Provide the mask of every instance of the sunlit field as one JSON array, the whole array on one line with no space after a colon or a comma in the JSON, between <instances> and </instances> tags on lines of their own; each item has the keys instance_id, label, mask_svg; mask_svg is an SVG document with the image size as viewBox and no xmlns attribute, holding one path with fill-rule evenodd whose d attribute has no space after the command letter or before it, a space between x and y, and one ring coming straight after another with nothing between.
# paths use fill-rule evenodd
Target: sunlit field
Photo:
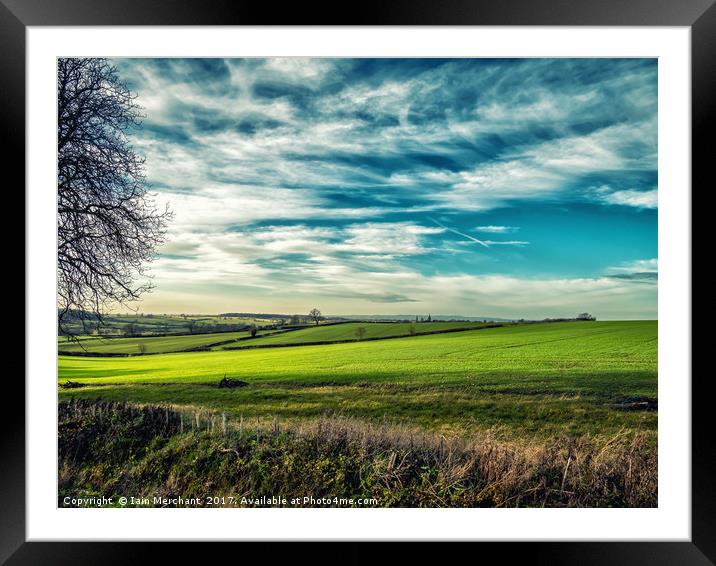
<instances>
[{"instance_id":1,"label":"sunlit field","mask_svg":"<svg viewBox=\"0 0 716 566\"><path fill-rule=\"evenodd\" d=\"M122 358L59 356L59 383L71 381L84 386L73 389L60 388L60 399L83 397L133 401L139 403L164 403L200 410L222 411L235 416L271 415L289 422L334 413L353 417L417 425L426 429L462 434L497 426L508 436L546 435L560 433L609 435L621 429L656 431L656 412L622 411L613 407L629 397L657 397L657 323L653 321L628 322L575 322L531 324L384 340L320 345L168 354ZM224 376L247 382L242 388L226 389L215 387Z\"/></svg>"}]
</instances>

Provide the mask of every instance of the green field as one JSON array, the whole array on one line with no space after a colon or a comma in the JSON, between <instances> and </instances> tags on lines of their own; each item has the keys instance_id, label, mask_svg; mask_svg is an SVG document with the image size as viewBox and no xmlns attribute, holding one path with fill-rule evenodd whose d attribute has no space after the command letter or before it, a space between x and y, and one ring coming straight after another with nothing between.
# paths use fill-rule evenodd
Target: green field
<instances>
[{"instance_id":1,"label":"green field","mask_svg":"<svg viewBox=\"0 0 716 566\"><path fill-rule=\"evenodd\" d=\"M150 403L167 403L199 410L217 410L233 416L271 415L293 421L334 412L364 419L404 423L445 432L465 433L497 426L507 434L528 435L576 434L607 435L623 430L656 431L657 412L614 410L609 405L631 396L657 397L657 321L629 322L575 322L530 324L382 340L327 345L167 354L121 358L59 356L59 381L79 381L86 387L59 390L60 399L87 397ZM224 375L249 382L247 387L220 390L215 385ZM345 325L317 327L314 332L334 331ZM278 339L308 331L289 332Z\"/></svg>"},{"instance_id":2,"label":"green field","mask_svg":"<svg viewBox=\"0 0 716 566\"><path fill-rule=\"evenodd\" d=\"M132 337L79 336L76 340L70 340L65 337L58 338L58 348L60 353L121 354L151 354L180 352L198 348L213 347L212 349L232 349L248 347L323 342L357 341L356 328L363 328L365 333L362 339L375 339L460 329L481 328L485 323L454 322L408 323L381 323L368 322L316 326L295 330L259 330L256 338L249 340L249 331L225 332L216 332L203 334Z\"/></svg>"},{"instance_id":3,"label":"green field","mask_svg":"<svg viewBox=\"0 0 716 566\"><path fill-rule=\"evenodd\" d=\"M366 331L361 340L414 335L434 332L463 329L473 329L483 327L486 323L460 322L429 322L417 323L395 322L388 323L368 322L355 322L329 325L320 325L294 331L264 337L245 344L238 345L234 344L218 348L232 348L245 346L299 344L317 342L359 341L357 331L360 327Z\"/></svg>"},{"instance_id":4,"label":"green field","mask_svg":"<svg viewBox=\"0 0 716 566\"><path fill-rule=\"evenodd\" d=\"M150 354L176 352L210 346L214 344L233 341L247 338L251 335L246 331L189 335L152 337L120 337L116 338L98 337L83 337L78 341L69 341L60 337L58 348L60 352L104 354L132 354L145 353ZM139 349L143 347L143 352Z\"/></svg>"}]
</instances>

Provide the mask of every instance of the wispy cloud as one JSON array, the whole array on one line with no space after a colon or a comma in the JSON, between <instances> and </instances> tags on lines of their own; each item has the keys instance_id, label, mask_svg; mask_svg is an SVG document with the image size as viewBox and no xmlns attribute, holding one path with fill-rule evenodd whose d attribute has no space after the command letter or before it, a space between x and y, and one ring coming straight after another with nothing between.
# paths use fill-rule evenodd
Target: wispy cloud
<instances>
[{"instance_id":1,"label":"wispy cloud","mask_svg":"<svg viewBox=\"0 0 716 566\"><path fill-rule=\"evenodd\" d=\"M521 246L529 245L530 242L526 241L514 240L503 241L485 240L485 244L489 246L496 245Z\"/></svg>"},{"instance_id":2,"label":"wispy cloud","mask_svg":"<svg viewBox=\"0 0 716 566\"><path fill-rule=\"evenodd\" d=\"M599 200L607 204L629 206L639 208L656 209L658 205L658 192L656 189L648 190L631 190L633 189L611 191L607 188L603 187L596 191Z\"/></svg>"},{"instance_id":3,"label":"wispy cloud","mask_svg":"<svg viewBox=\"0 0 716 566\"><path fill-rule=\"evenodd\" d=\"M650 271L654 272L658 272L658 258L652 258L648 259L641 259L625 262L622 263L616 266L609 267L607 271L610 273L621 273L644 272Z\"/></svg>"},{"instance_id":4,"label":"wispy cloud","mask_svg":"<svg viewBox=\"0 0 716 566\"><path fill-rule=\"evenodd\" d=\"M658 258L643 259L626 262L616 266L609 267L606 272L609 276L613 278L633 281L650 282L655 283L658 279Z\"/></svg>"},{"instance_id":5,"label":"wispy cloud","mask_svg":"<svg viewBox=\"0 0 716 566\"><path fill-rule=\"evenodd\" d=\"M475 228L478 232L489 233L499 233L499 234L515 232L519 230L519 227L509 226L491 225L486 226L478 226Z\"/></svg>"}]
</instances>

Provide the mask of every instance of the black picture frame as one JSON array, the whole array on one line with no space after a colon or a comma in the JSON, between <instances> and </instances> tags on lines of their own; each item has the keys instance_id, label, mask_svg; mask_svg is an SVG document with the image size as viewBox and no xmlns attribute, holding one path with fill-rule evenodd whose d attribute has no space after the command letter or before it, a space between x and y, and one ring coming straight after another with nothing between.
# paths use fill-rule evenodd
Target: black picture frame
<instances>
[{"instance_id":1,"label":"black picture frame","mask_svg":"<svg viewBox=\"0 0 716 566\"><path fill-rule=\"evenodd\" d=\"M443 25L688 26L691 31L692 81L692 184L705 190L709 162L713 160L712 142L707 139L714 115L716 95L716 0L482 0L362 2L353 6L338 3L328 6L295 3L282 6L238 0L217 0L206 2L177 0L0 0L0 113L7 165L24 163L25 139L25 34L27 26L108 25ZM690 542L479 543L481 548L468 550L484 560L493 555L539 564L716 564L716 490L711 480L716 476L716 461L710 448L712 431L709 373L692 379L692 536ZM147 562L166 563L188 555L186 545L142 543L25 542L25 430L24 405L18 401L25 398L24 382L7 375L4 385L5 398L13 400L21 415L4 421L0 437L1 471L0 492L0 561L9 564L77 564ZM309 560L373 560L384 552L372 543L350 543L352 549L300 550ZM7 187L24 185L24 168L18 167L6 179ZM423 545L417 546L423 560L431 556ZM25 294L26 306L33 299Z\"/></svg>"}]
</instances>

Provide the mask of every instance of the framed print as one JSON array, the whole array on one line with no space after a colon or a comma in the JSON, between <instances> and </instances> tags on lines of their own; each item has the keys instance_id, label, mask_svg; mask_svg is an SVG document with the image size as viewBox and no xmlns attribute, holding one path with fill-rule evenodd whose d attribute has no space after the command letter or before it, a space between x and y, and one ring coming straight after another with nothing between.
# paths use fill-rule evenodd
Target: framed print
<instances>
[{"instance_id":1,"label":"framed print","mask_svg":"<svg viewBox=\"0 0 716 566\"><path fill-rule=\"evenodd\" d=\"M3 557L10 564L84 561L99 554L124 563L134 552L128 542L349 542L359 552L380 541L468 541L551 563L710 563L716 559L707 384L691 371L691 185L703 182L710 145L704 141L714 95L713 54L716 11L711 2L607 5L530 3L365 6L353 21L310 12L273 14L258 6L91 2L3 2L3 123L26 190L26 377L9 385L12 399L24 398L25 419L12 421L4 433ZM141 545L148 562L175 553L175 546Z\"/></svg>"}]
</instances>

